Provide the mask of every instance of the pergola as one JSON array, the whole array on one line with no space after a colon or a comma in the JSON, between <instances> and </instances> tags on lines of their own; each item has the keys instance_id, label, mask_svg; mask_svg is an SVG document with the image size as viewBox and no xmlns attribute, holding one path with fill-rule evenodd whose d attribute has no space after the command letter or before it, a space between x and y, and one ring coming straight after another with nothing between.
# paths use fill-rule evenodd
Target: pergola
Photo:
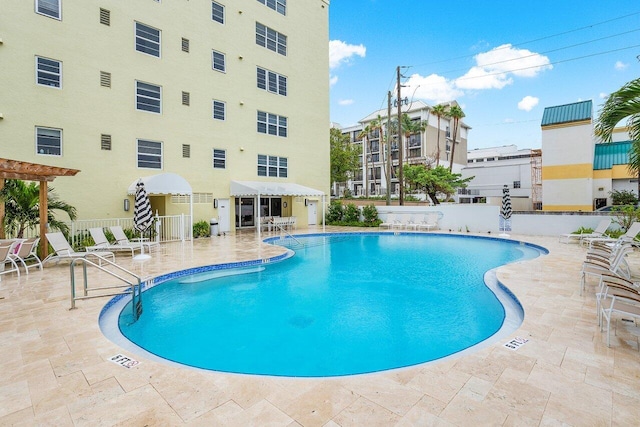
<instances>
[{"instance_id":1,"label":"pergola","mask_svg":"<svg viewBox=\"0 0 640 427\"><path fill-rule=\"evenodd\" d=\"M39 206L40 228L40 240L39 255L43 259L47 256L48 248L48 242L46 238L46 227L48 220L48 183L60 176L74 176L81 170L58 167L0 158L0 189L4 188L4 179L16 179L39 182ZM4 203L0 203L0 237L4 237Z\"/></svg>"}]
</instances>

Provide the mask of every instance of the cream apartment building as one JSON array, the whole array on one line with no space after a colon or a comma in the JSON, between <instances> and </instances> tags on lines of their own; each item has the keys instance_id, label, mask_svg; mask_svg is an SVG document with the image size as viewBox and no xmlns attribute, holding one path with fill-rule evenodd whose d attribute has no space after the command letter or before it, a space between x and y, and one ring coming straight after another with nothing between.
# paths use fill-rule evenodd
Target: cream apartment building
<instances>
[{"instance_id":1,"label":"cream apartment building","mask_svg":"<svg viewBox=\"0 0 640 427\"><path fill-rule=\"evenodd\" d=\"M0 0L0 157L81 170L75 177L60 177L51 184L61 198L77 208L80 219L131 217L125 206L133 206L130 186L142 177L151 188L152 208L161 215L193 212L194 221L219 217L221 229L255 227L258 215L296 216L299 224L321 221L322 195L329 191L329 130L328 0L289 2L285 0L200 0L182 1L156 0L116 1L46 0L20 1Z\"/></svg>"}]
</instances>

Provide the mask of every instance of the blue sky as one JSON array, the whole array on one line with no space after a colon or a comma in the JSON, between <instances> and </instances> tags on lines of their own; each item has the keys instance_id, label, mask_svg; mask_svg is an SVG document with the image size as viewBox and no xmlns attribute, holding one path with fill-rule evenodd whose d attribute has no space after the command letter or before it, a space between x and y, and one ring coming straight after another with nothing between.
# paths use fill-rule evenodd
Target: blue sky
<instances>
[{"instance_id":1,"label":"blue sky","mask_svg":"<svg viewBox=\"0 0 640 427\"><path fill-rule=\"evenodd\" d=\"M627 82L640 76L640 4L639 0L527 1L476 1L436 2L421 0L332 0L330 6L331 121L346 126L355 124L370 113L386 106L387 91L394 91L397 65L409 66L403 70L403 97L422 100L431 105L454 99L461 105L466 115L464 121L472 127L469 136L469 149L515 144L520 148L539 148L541 139L540 124L544 107L592 99L596 116L606 96Z\"/></svg>"}]
</instances>

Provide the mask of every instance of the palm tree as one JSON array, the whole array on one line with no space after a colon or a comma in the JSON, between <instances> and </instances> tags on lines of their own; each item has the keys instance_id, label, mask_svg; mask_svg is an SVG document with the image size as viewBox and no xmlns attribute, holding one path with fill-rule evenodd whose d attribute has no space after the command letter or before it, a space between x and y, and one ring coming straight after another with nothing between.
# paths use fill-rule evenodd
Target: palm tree
<instances>
[{"instance_id":1,"label":"palm tree","mask_svg":"<svg viewBox=\"0 0 640 427\"><path fill-rule=\"evenodd\" d=\"M17 238L22 238L26 229L34 227L40 223L39 214L39 185L34 182L27 184L20 180L7 180L0 196L5 201L5 227L7 232L13 235ZM53 213L54 210L60 210L67 213L71 220L75 220L77 216L76 208L60 200L54 192L54 188L48 188L48 223L50 228L62 231L63 233L68 234L69 228L64 222L57 220Z\"/></svg>"},{"instance_id":2,"label":"palm tree","mask_svg":"<svg viewBox=\"0 0 640 427\"><path fill-rule=\"evenodd\" d=\"M452 143L451 150L451 154L449 167L449 171L452 172L454 157L457 135L459 124L461 118L465 117L465 115L461 108L457 105L452 105L449 109L448 115L453 119Z\"/></svg>"},{"instance_id":3,"label":"palm tree","mask_svg":"<svg viewBox=\"0 0 640 427\"><path fill-rule=\"evenodd\" d=\"M383 172L387 181L387 191L388 193L389 181L389 177L387 174L387 169L384 157L386 143L383 137L384 131L383 123L383 119L379 114L369 125L371 131L378 131L379 147L379 158L382 164ZM375 185L375 161L374 164L374 187Z\"/></svg>"},{"instance_id":4,"label":"palm tree","mask_svg":"<svg viewBox=\"0 0 640 427\"><path fill-rule=\"evenodd\" d=\"M626 119L629 135L632 142L629 152L629 159L628 170L638 176L638 193L640 196L640 78L626 83L623 87L609 96L602 107L595 125L595 134L601 138L604 142L611 142L614 129L619 122Z\"/></svg>"},{"instance_id":5,"label":"palm tree","mask_svg":"<svg viewBox=\"0 0 640 427\"><path fill-rule=\"evenodd\" d=\"M432 107L432 112L437 118L437 137L436 160L436 166L439 166L440 156L440 147L439 143L440 137L440 128L441 118L448 116L448 106L444 104L440 104Z\"/></svg>"},{"instance_id":6,"label":"palm tree","mask_svg":"<svg viewBox=\"0 0 640 427\"><path fill-rule=\"evenodd\" d=\"M359 134L357 138L361 138L363 141L363 149L362 151L364 163L363 184L365 188L365 197L368 198L369 196L369 185L367 177L368 171L368 156L371 150L370 141L370 133L373 131L369 123Z\"/></svg>"}]
</instances>

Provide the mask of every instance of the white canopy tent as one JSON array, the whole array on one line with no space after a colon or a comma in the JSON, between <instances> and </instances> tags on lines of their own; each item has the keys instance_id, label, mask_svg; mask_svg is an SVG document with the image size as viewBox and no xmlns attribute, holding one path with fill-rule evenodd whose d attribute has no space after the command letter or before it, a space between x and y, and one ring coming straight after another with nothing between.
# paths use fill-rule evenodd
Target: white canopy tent
<instances>
[{"instance_id":1,"label":"white canopy tent","mask_svg":"<svg viewBox=\"0 0 640 427\"><path fill-rule=\"evenodd\" d=\"M261 196L282 196L305 197L322 197L322 215L323 233L325 230L325 193L319 190L293 183L264 182L254 181L231 181L230 186L230 192L232 197L252 196L256 196L259 204ZM260 238L260 209L258 209L257 222L258 238Z\"/></svg>"},{"instance_id":2,"label":"white canopy tent","mask_svg":"<svg viewBox=\"0 0 640 427\"><path fill-rule=\"evenodd\" d=\"M140 178L144 182L146 191L148 195L188 195L190 204L189 208L190 222L190 230L193 230L193 194L191 186L184 178L177 174L173 173L164 173ZM136 191L136 185L139 179L135 179L128 188L128 195L135 195Z\"/></svg>"}]
</instances>

